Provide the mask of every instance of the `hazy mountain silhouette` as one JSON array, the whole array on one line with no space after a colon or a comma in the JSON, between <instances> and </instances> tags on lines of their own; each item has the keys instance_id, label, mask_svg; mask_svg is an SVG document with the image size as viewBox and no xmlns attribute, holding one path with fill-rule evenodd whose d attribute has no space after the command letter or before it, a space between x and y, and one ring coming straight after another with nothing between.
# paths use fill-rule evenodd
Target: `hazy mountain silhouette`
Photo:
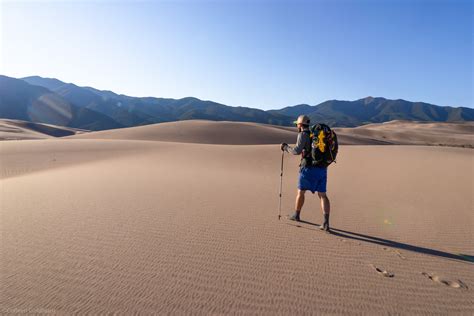
<instances>
[{"instance_id":1,"label":"hazy mountain silhouette","mask_svg":"<svg viewBox=\"0 0 474 316\"><path fill-rule=\"evenodd\" d=\"M124 127L123 125L118 123L111 118L105 115L86 108L77 106L71 103L59 95L43 87L29 84L22 80L11 78L4 76L0 76L0 117L3 118L13 119L71 127L92 130L100 130Z\"/></svg>"},{"instance_id":2,"label":"hazy mountain silhouette","mask_svg":"<svg viewBox=\"0 0 474 316\"><path fill-rule=\"evenodd\" d=\"M292 117L296 117L303 114L307 115L314 111L316 106L312 106L307 104L300 104L298 105L286 107L278 110L268 110L269 113L277 113L285 115Z\"/></svg>"},{"instance_id":3,"label":"hazy mountain silhouette","mask_svg":"<svg viewBox=\"0 0 474 316\"><path fill-rule=\"evenodd\" d=\"M44 87L52 91L64 85L65 83L57 79L53 78L45 78L38 76L31 76L29 77L21 78L21 80L23 80L27 82L32 85L35 85Z\"/></svg>"},{"instance_id":4,"label":"hazy mountain silhouette","mask_svg":"<svg viewBox=\"0 0 474 316\"><path fill-rule=\"evenodd\" d=\"M269 112L295 116L299 113L308 115L312 122L324 122L332 126L349 127L353 127L369 123L377 123L395 120L430 121L445 122L468 121L474 120L474 109L462 107L444 107L421 102L412 102L400 99L396 100L391 100L379 97L375 98L371 97L367 97L353 101L347 101L331 100L312 106L305 104L288 107L278 110L271 110Z\"/></svg>"},{"instance_id":5,"label":"hazy mountain silhouette","mask_svg":"<svg viewBox=\"0 0 474 316\"><path fill-rule=\"evenodd\" d=\"M21 79L31 84L44 87L59 95L69 102L77 106L95 111L107 115L115 121L124 126L134 126L143 124L154 123L151 117L143 114L139 115L128 109L117 105L119 102L113 98L120 98L120 96L110 92L104 91L104 92L91 88L80 87L70 83L65 83L56 79L44 78L34 76Z\"/></svg>"},{"instance_id":6,"label":"hazy mountain silhouette","mask_svg":"<svg viewBox=\"0 0 474 316\"><path fill-rule=\"evenodd\" d=\"M131 126L170 121L193 119L200 119L255 122L279 125L289 125L293 119L287 116L277 113L272 113L258 109L243 107L232 107L210 101L205 101L191 97L179 99L171 99L148 97L133 97L117 94L110 91L103 91L88 87L81 87L68 83L59 84L57 79L42 78L36 76L23 78L28 83L48 88L73 104L106 114L116 121L126 126Z\"/></svg>"},{"instance_id":7,"label":"hazy mountain silhouette","mask_svg":"<svg viewBox=\"0 0 474 316\"><path fill-rule=\"evenodd\" d=\"M148 97L132 97L89 87L82 87L55 79L34 76L21 79L26 83L31 84L23 96L29 100L16 100L17 103L34 102L38 103L39 96L46 95L48 99L46 104L56 103L65 107L69 106L76 117L81 114L81 120L88 119L87 124L95 129L113 128L123 126L133 126L172 121L194 119L220 120L252 122L279 125L291 125L298 115L303 114L309 115L313 123L324 122L332 126L350 127L393 120L435 121L439 122L474 121L474 109L462 107L443 107L427 103L369 97L353 101L330 100L316 105L301 104L280 109L267 111L245 107L233 107L210 101L206 101L191 97L176 99ZM47 112L36 115L36 119L51 119L51 108L44 105L35 109ZM66 125L72 127L87 128L82 121L78 122L74 121L76 125ZM8 93L8 89L2 89L0 97L4 98L3 94ZM97 119L95 125L90 122L92 115ZM28 113L23 113L18 119L25 119ZM13 114L1 111L0 116L5 117L2 113ZM22 98L17 92L16 97ZM14 111L13 107L8 111Z\"/></svg>"}]
</instances>

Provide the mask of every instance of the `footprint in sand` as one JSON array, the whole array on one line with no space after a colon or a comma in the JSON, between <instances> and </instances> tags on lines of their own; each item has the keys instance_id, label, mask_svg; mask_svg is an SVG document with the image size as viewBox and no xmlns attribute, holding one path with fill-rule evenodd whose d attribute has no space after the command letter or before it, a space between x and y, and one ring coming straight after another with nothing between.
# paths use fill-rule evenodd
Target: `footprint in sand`
<instances>
[{"instance_id":1,"label":"footprint in sand","mask_svg":"<svg viewBox=\"0 0 474 316\"><path fill-rule=\"evenodd\" d=\"M343 242L347 242L347 240L343 238L338 238L339 241ZM357 245L363 245L359 242L357 242Z\"/></svg>"},{"instance_id":2,"label":"footprint in sand","mask_svg":"<svg viewBox=\"0 0 474 316\"><path fill-rule=\"evenodd\" d=\"M406 259L399 250L389 248L385 247L383 247L383 250L389 251L394 253L399 257L404 260Z\"/></svg>"},{"instance_id":3,"label":"footprint in sand","mask_svg":"<svg viewBox=\"0 0 474 316\"><path fill-rule=\"evenodd\" d=\"M379 268L372 264L369 265L374 268L376 271L376 272L385 277L389 277L390 278L394 277L394 274L386 270Z\"/></svg>"},{"instance_id":4,"label":"footprint in sand","mask_svg":"<svg viewBox=\"0 0 474 316\"><path fill-rule=\"evenodd\" d=\"M427 273L425 272L420 273L425 276L431 280L438 283L454 288L467 289L468 289L468 287L465 283L458 279L457 281L451 281L443 279L440 277L436 275Z\"/></svg>"}]
</instances>

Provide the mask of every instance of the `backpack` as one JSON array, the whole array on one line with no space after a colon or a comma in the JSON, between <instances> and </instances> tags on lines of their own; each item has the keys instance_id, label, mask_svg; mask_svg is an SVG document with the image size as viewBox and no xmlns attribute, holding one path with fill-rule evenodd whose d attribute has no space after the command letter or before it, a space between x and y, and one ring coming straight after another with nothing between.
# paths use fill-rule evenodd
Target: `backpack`
<instances>
[{"instance_id":1,"label":"backpack","mask_svg":"<svg viewBox=\"0 0 474 316\"><path fill-rule=\"evenodd\" d=\"M328 167L332 162L336 162L336 159L338 151L338 142L336 133L327 125L323 124L317 124L312 127L310 131L311 145L311 153L307 155L307 160L306 165L312 166L323 167Z\"/></svg>"}]
</instances>

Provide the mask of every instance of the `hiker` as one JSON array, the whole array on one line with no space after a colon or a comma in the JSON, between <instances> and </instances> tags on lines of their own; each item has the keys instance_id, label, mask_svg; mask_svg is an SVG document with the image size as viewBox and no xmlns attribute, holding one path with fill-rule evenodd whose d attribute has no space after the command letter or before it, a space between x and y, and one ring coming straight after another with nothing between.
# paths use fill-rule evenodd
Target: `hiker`
<instances>
[{"instance_id":1,"label":"hiker","mask_svg":"<svg viewBox=\"0 0 474 316\"><path fill-rule=\"evenodd\" d=\"M327 166L313 166L311 162L312 140L311 141L310 121L309 117L305 115L300 115L295 123L298 129L298 133L296 146L292 147L285 143L281 143L281 150L294 155L301 155L302 157L300 164L300 171L298 184L298 188L295 205L295 212L288 218L291 220L300 221L300 215L305 199L305 191L310 190L313 194L317 191L321 203L321 207L324 217L324 222L320 227L320 229L328 232L330 231L329 223L330 207L330 202L326 193L327 175Z\"/></svg>"}]
</instances>

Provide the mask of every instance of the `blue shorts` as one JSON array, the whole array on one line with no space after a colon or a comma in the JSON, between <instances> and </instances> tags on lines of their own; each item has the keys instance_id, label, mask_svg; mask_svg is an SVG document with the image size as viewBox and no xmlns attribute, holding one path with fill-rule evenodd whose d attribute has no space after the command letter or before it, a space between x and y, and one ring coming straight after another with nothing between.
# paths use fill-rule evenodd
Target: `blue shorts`
<instances>
[{"instance_id":1,"label":"blue shorts","mask_svg":"<svg viewBox=\"0 0 474 316\"><path fill-rule=\"evenodd\" d=\"M326 192L327 178L327 168L313 167L307 168L303 167L300 172L298 184L298 190L309 190L313 193L318 192Z\"/></svg>"}]
</instances>

